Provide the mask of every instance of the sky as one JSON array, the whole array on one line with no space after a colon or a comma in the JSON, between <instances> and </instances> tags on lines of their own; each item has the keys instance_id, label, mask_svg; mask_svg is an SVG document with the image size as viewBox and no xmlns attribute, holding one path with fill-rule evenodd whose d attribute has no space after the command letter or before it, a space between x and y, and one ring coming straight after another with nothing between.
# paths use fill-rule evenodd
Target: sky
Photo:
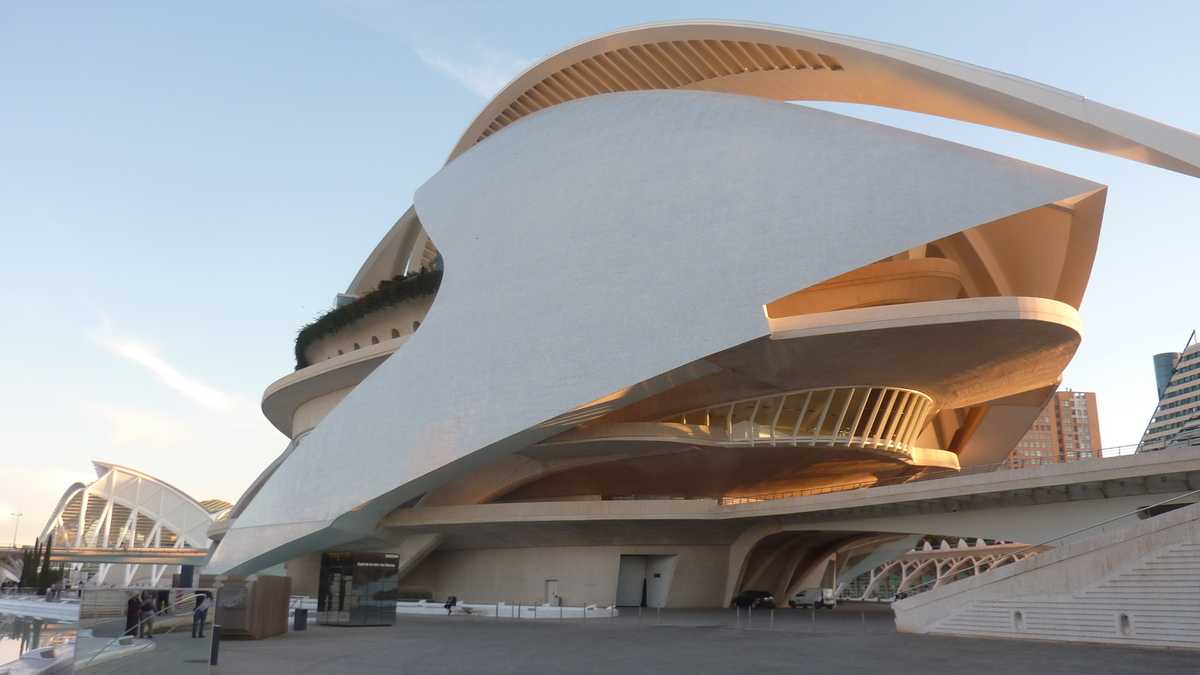
<instances>
[{"instance_id":1,"label":"sky","mask_svg":"<svg viewBox=\"0 0 1200 675\"><path fill-rule=\"evenodd\" d=\"M9 544L20 512L19 542L33 541L68 484L94 479L91 459L133 466L201 498L235 499L287 443L258 410L266 385L291 371L295 331L330 306L424 181L440 168L452 146L489 97L522 69L571 43L617 28L654 21L710 18L769 22L893 42L1036 80L1185 129L1200 132L1200 2L777 2L428 3L358 0L264 3L0 2L0 295L3 299L0 387L0 542ZM1156 403L1151 355L1180 348L1200 319L1196 287L1200 182L1189 177L1084 150L936 118L848 105L821 106L1004 154L1110 185L1100 247L1082 314L1087 332L1063 385L1097 393L1104 446L1136 443Z\"/></svg>"}]
</instances>

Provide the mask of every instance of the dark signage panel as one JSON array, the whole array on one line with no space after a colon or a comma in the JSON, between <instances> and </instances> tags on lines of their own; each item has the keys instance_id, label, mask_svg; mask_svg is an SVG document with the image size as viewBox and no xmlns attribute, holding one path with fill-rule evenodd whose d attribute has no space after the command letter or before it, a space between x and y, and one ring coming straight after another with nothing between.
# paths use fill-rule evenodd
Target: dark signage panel
<instances>
[{"instance_id":1,"label":"dark signage panel","mask_svg":"<svg viewBox=\"0 0 1200 675\"><path fill-rule=\"evenodd\" d=\"M327 552L322 555L319 585L317 618L320 625L366 626L394 625L398 584L399 558L398 554L361 552Z\"/></svg>"}]
</instances>

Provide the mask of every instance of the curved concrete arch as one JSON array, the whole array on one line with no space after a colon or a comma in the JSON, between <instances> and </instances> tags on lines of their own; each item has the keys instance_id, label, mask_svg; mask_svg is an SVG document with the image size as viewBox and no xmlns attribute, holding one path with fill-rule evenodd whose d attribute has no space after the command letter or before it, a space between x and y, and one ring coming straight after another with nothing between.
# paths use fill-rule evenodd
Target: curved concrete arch
<instances>
[{"instance_id":1,"label":"curved concrete arch","mask_svg":"<svg viewBox=\"0 0 1200 675\"><path fill-rule=\"evenodd\" d=\"M532 114L575 99L621 91L660 89L700 89L786 100L811 100L862 103L941 116L1053 140L1200 177L1200 137L1037 82L917 50L855 37L755 23L704 21L686 21L635 26L585 40L548 57L529 68L495 96L469 126L450 155L451 161L483 139Z\"/></svg>"},{"instance_id":2,"label":"curved concrete arch","mask_svg":"<svg viewBox=\"0 0 1200 675\"><path fill-rule=\"evenodd\" d=\"M160 479L130 467L105 462L93 461L99 479L113 470L135 476L153 483L164 488L179 499L203 513L208 513L207 509L197 500L182 490Z\"/></svg>"},{"instance_id":3,"label":"curved concrete arch","mask_svg":"<svg viewBox=\"0 0 1200 675\"><path fill-rule=\"evenodd\" d=\"M424 232L414 208L410 206L388 231L368 256L347 288L346 293L352 295L359 295L374 290L380 281L407 272L414 256L419 256L424 243Z\"/></svg>"},{"instance_id":4,"label":"curved concrete arch","mask_svg":"<svg viewBox=\"0 0 1200 675\"><path fill-rule=\"evenodd\" d=\"M884 564L872 578L863 594L861 599L865 599L876 593L880 584L887 579L890 574L896 567L900 567L902 577L904 567L901 561L895 560Z\"/></svg>"},{"instance_id":5,"label":"curved concrete arch","mask_svg":"<svg viewBox=\"0 0 1200 675\"><path fill-rule=\"evenodd\" d=\"M43 528L42 532L40 536L44 538L53 528L53 525L64 509L77 492L86 489L87 485L77 481L69 486L61 496Z\"/></svg>"}]
</instances>

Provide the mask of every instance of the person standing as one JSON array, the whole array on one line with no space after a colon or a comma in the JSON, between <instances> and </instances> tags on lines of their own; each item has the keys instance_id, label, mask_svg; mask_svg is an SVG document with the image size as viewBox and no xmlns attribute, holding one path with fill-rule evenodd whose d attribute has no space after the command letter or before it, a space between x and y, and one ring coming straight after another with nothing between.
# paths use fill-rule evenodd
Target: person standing
<instances>
[{"instance_id":1,"label":"person standing","mask_svg":"<svg viewBox=\"0 0 1200 675\"><path fill-rule=\"evenodd\" d=\"M142 637L153 639L153 625L156 612L155 603L151 598L147 597L143 599L141 606L141 633Z\"/></svg>"},{"instance_id":2,"label":"person standing","mask_svg":"<svg viewBox=\"0 0 1200 675\"><path fill-rule=\"evenodd\" d=\"M126 620L124 635L137 637L139 632L138 627L141 610L141 603L137 595L131 595L127 601L125 614Z\"/></svg>"},{"instance_id":3,"label":"person standing","mask_svg":"<svg viewBox=\"0 0 1200 675\"><path fill-rule=\"evenodd\" d=\"M204 628L211 603L209 596L204 594L193 613L192 638L205 638Z\"/></svg>"}]
</instances>

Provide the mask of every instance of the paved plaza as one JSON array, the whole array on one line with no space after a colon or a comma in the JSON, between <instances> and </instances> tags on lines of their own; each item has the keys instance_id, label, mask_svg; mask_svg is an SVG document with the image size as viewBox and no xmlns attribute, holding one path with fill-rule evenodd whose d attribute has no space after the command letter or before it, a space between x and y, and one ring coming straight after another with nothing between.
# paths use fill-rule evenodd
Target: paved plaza
<instances>
[{"instance_id":1,"label":"paved plaza","mask_svg":"<svg viewBox=\"0 0 1200 675\"><path fill-rule=\"evenodd\" d=\"M395 627L345 628L310 626L310 630L263 641L225 641L221 648L221 665L212 671L220 675L315 675L393 673L413 674L654 673L722 674L737 673L921 673L925 675L1100 674L1195 675L1200 672L1200 658L1193 652L1131 649L1091 645L902 635L895 632L889 608L846 604L834 611L776 610L773 622L769 612L756 612L750 621L742 613L740 627L733 610L643 612L641 617L632 609L619 618L582 621L539 621L468 617L399 617Z\"/></svg>"}]
</instances>

